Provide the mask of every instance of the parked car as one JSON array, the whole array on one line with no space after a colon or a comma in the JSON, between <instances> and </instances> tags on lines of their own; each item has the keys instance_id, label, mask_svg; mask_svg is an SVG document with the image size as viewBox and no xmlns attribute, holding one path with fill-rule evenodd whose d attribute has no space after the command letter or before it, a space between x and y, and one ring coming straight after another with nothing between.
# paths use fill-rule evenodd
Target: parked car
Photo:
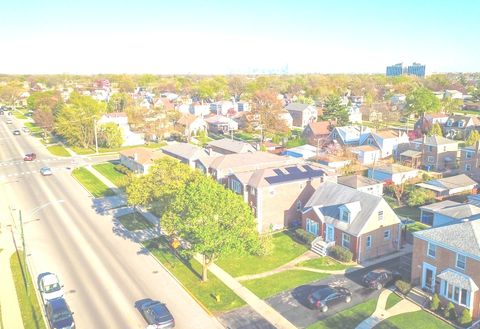
<instances>
[{"instance_id":1,"label":"parked car","mask_svg":"<svg viewBox=\"0 0 480 329\"><path fill-rule=\"evenodd\" d=\"M61 285L59 280L57 276L53 273L47 273L39 274L38 284L39 290L44 304L54 299L64 297L63 285Z\"/></svg>"},{"instance_id":2,"label":"parked car","mask_svg":"<svg viewBox=\"0 0 480 329\"><path fill-rule=\"evenodd\" d=\"M14 130L13 131L13 135L20 135L20 133L21 135L20 130L16 129Z\"/></svg>"},{"instance_id":3,"label":"parked car","mask_svg":"<svg viewBox=\"0 0 480 329\"><path fill-rule=\"evenodd\" d=\"M146 328L153 328L164 329L175 328L175 323L174 318L166 306L166 305L160 302L149 299L145 299L140 302L138 306L140 312L147 322L149 326Z\"/></svg>"},{"instance_id":4,"label":"parked car","mask_svg":"<svg viewBox=\"0 0 480 329\"><path fill-rule=\"evenodd\" d=\"M0 115L4 115L4 111L2 110L0 110Z\"/></svg>"},{"instance_id":5,"label":"parked car","mask_svg":"<svg viewBox=\"0 0 480 329\"><path fill-rule=\"evenodd\" d=\"M401 278L400 273L391 271L384 269L376 269L366 274L363 278L363 282L368 288L375 289L379 290L388 285L393 283L397 280Z\"/></svg>"},{"instance_id":6,"label":"parked car","mask_svg":"<svg viewBox=\"0 0 480 329\"><path fill-rule=\"evenodd\" d=\"M30 132L29 128L24 126L23 128L22 126L22 131L25 133L29 133Z\"/></svg>"},{"instance_id":7,"label":"parked car","mask_svg":"<svg viewBox=\"0 0 480 329\"><path fill-rule=\"evenodd\" d=\"M36 154L34 153L29 153L24 156L24 161L32 161L36 159Z\"/></svg>"},{"instance_id":8,"label":"parked car","mask_svg":"<svg viewBox=\"0 0 480 329\"><path fill-rule=\"evenodd\" d=\"M50 168L48 167L43 167L40 169L40 173L44 176L48 176L53 174Z\"/></svg>"},{"instance_id":9,"label":"parked car","mask_svg":"<svg viewBox=\"0 0 480 329\"><path fill-rule=\"evenodd\" d=\"M334 287L329 285L327 286L321 286L310 294L308 295L307 300L310 306L315 309L318 309L323 312L327 312L330 305L331 306L340 303L340 302L349 303L351 302L351 292L347 288L339 287Z\"/></svg>"},{"instance_id":10,"label":"parked car","mask_svg":"<svg viewBox=\"0 0 480 329\"><path fill-rule=\"evenodd\" d=\"M48 301L45 308L46 315L51 328L54 329L58 329L75 328L75 322L74 324L73 314L67 304L64 298L59 298Z\"/></svg>"}]
</instances>

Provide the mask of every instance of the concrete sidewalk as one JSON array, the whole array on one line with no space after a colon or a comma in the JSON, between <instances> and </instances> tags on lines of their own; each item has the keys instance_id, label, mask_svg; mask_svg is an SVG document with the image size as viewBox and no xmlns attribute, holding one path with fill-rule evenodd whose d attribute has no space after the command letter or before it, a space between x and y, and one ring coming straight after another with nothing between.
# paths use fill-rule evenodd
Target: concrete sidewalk
<instances>
[{"instance_id":1,"label":"concrete sidewalk","mask_svg":"<svg viewBox=\"0 0 480 329\"><path fill-rule=\"evenodd\" d=\"M0 234L0 259L0 280L1 284L0 295L1 317L3 326L6 329L8 328L23 329L24 327L15 287L10 266L10 257L15 251L13 240L13 236L11 230L5 226L5 222L0 222L2 231Z\"/></svg>"}]
</instances>

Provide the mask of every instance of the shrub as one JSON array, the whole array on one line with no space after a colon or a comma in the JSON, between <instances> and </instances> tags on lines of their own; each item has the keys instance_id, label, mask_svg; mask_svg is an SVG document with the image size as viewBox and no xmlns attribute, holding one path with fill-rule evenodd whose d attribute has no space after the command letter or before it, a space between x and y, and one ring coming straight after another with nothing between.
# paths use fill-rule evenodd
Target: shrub
<instances>
[{"instance_id":1,"label":"shrub","mask_svg":"<svg viewBox=\"0 0 480 329\"><path fill-rule=\"evenodd\" d=\"M299 228L295 230L294 231L294 235L296 239L305 244L310 245L312 245L311 244L315 238L315 236L300 228Z\"/></svg>"},{"instance_id":2,"label":"shrub","mask_svg":"<svg viewBox=\"0 0 480 329\"><path fill-rule=\"evenodd\" d=\"M273 251L274 246L273 242L273 238L271 233L268 233L260 235L260 245L258 250L256 253L257 255L262 256L271 255Z\"/></svg>"},{"instance_id":3,"label":"shrub","mask_svg":"<svg viewBox=\"0 0 480 329\"><path fill-rule=\"evenodd\" d=\"M395 282L395 286L402 294L407 295L411 288L411 285L407 282L402 280L398 280Z\"/></svg>"},{"instance_id":4,"label":"shrub","mask_svg":"<svg viewBox=\"0 0 480 329\"><path fill-rule=\"evenodd\" d=\"M472 317L468 309L463 309L463 310L460 316L457 320L458 324L465 327L470 325L472 321Z\"/></svg>"},{"instance_id":5,"label":"shrub","mask_svg":"<svg viewBox=\"0 0 480 329\"><path fill-rule=\"evenodd\" d=\"M329 254L331 257L336 259L342 262L351 262L353 257L353 255L351 251L344 247L335 245L336 246L332 246L329 250Z\"/></svg>"},{"instance_id":6,"label":"shrub","mask_svg":"<svg viewBox=\"0 0 480 329\"><path fill-rule=\"evenodd\" d=\"M449 302L445 308L443 312L443 316L447 319L451 319L454 315L454 306L452 302Z\"/></svg>"},{"instance_id":7,"label":"shrub","mask_svg":"<svg viewBox=\"0 0 480 329\"><path fill-rule=\"evenodd\" d=\"M430 304L430 310L435 311L433 312L437 311L440 305L440 300L438 296L439 295L435 293L433 296L433 297Z\"/></svg>"},{"instance_id":8,"label":"shrub","mask_svg":"<svg viewBox=\"0 0 480 329\"><path fill-rule=\"evenodd\" d=\"M125 166L121 164L118 164L114 166L114 169L119 172L125 174L127 174L131 172L130 169Z\"/></svg>"}]
</instances>

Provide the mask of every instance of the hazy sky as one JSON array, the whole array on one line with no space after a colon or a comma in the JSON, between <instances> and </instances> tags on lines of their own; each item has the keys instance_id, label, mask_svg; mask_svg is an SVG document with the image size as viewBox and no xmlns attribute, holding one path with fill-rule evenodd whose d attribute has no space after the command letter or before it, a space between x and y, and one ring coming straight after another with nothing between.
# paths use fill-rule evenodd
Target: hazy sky
<instances>
[{"instance_id":1,"label":"hazy sky","mask_svg":"<svg viewBox=\"0 0 480 329\"><path fill-rule=\"evenodd\" d=\"M78 73L82 74L101 73L209 73L214 74L250 72L288 69L289 73L309 72L328 73L340 73L385 72L385 66L399 62L407 64L416 61L427 65L427 72L480 72L480 0L445 1L441 0L370 0L288 0L224 1L208 0L189 1L175 0L0 0L0 73Z\"/></svg>"}]
</instances>

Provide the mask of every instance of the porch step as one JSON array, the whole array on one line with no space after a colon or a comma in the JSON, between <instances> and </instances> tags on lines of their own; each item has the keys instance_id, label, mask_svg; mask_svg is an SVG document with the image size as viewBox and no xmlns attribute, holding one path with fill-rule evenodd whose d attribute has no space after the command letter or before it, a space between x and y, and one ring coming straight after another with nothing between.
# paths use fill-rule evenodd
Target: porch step
<instances>
[{"instance_id":1,"label":"porch step","mask_svg":"<svg viewBox=\"0 0 480 329\"><path fill-rule=\"evenodd\" d=\"M327 254L327 250L323 246L316 244L318 245L312 245L311 250L312 251L316 253L321 256L326 256Z\"/></svg>"}]
</instances>

